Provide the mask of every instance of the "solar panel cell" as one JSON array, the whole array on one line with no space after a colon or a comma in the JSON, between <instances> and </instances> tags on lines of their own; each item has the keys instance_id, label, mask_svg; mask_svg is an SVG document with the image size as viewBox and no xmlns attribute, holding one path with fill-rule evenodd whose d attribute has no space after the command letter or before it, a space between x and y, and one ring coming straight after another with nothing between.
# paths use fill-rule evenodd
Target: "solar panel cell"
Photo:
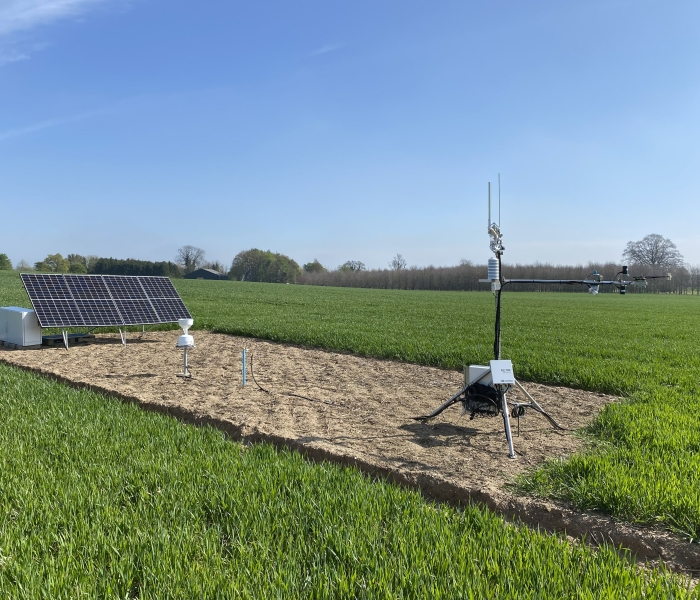
<instances>
[{"instance_id":1,"label":"solar panel cell","mask_svg":"<svg viewBox=\"0 0 700 600\"><path fill-rule=\"evenodd\" d=\"M179 298L179 295L175 289L170 279L166 277L138 277L138 279L149 298Z\"/></svg>"},{"instance_id":2,"label":"solar panel cell","mask_svg":"<svg viewBox=\"0 0 700 600\"><path fill-rule=\"evenodd\" d=\"M117 308L122 317L123 321L125 325L156 324L161 322L161 321L148 300L134 299L120 299L114 301Z\"/></svg>"},{"instance_id":3,"label":"solar panel cell","mask_svg":"<svg viewBox=\"0 0 700 600\"><path fill-rule=\"evenodd\" d=\"M45 275L23 274L22 279L28 292L30 287L35 297L47 299L71 299L72 297L62 275Z\"/></svg>"},{"instance_id":4,"label":"solar panel cell","mask_svg":"<svg viewBox=\"0 0 700 600\"><path fill-rule=\"evenodd\" d=\"M180 319L185 318L192 318L186 307L180 298L152 298L151 302L162 322L176 322Z\"/></svg>"},{"instance_id":5,"label":"solar panel cell","mask_svg":"<svg viewBox=\"0 0 700 600\"><path fill-rule=\"evenodd\" d=\"M77 275L65 275L65 280L70 291L74 299L99 300L107 300L111 299L110 292L101 277L88 277Z\"/></svg>"},{"instance_id":6,"label":"solar panel cell","mask_svg":"<svg viewBox=\"0 0 700 600\"><path fill-rule=\"evenodd\" d=\"M103 279L113 299L147 299L147 296L139 282L139 277L103 275Z\"/></svg>"},{"instance_id":7,"label":"solar panel cell","mask_svg":"<svg viewBox=\"0 0 700 600\"><path fill-rule=\"evenodd\" d=\"M84 325L89 327L112 326L120 326L125 324L122 317L112 300L94 300L76 300L75 303L77 308L83 317Z\"/></svg>"},{"instance_id":8,"label":"solar panel cell","mask_svg":"<svg viewBox=\"0 0 700 600\"><path fill-rule=\"evenodd\" d=\"M81 327L85 325L82 316L72 300L60 299L46 299L38 305L34 306L36 315L41 327Z\"/></svg>"}]
</instances>

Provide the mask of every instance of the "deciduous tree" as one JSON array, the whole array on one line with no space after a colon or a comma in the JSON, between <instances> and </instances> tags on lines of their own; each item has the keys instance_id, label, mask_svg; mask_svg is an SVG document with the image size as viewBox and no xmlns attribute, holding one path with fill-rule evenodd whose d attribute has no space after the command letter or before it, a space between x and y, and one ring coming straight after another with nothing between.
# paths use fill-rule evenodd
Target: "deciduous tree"
<instances>
[{"instance_id":1,"label":"deciduous tree","mask_svg":"<svg viewBox=\"0 0 700 600\"><path fill-rule=\"evenodd\" d=\"M64 273L69 271L70 267L70 262L59 253L55 254L50 254L42 261L35 263L36 270L58 273Z\"/></svg>"},{"instance_id":2,"label":"deciduous tree","mask_svg":"<svg viewBox=\"0 0 700 600\"><path fill-rule=\"evenodd\" d=\"M390 268L396 271L399 271L405 269L407 265L407 261L403 257L401 254L397 254L392 260L389 264Z\"/></svg>"},{"instance_id":3,"label":"deciduous tree","mask_svg":"<svg viewBox=\"0 0 700 600\"><path fill-rule=\"evenodd\" d=\"M88 272L90 272L94 264L100 257L96 255L87 255L86 258L86 266L88 270Z\"/></svg>"},{"instance_id":4,"label":"deciduous tree","mask_svg":"<svg viewBox=\"0 0 700 600\"><path fill-rule=\"evenodd\" d=\"M188 274L200 267L204 260L205 251L200 248L189 245L186 245L178 249L176 258L176 262L181 265L185 274Z\"/></svg>"},{"instance_id":5,"label":"deciduous tree","mask_svg":"<svg viewBox=\"0 0 700 600\"><path fill-rule=\"evenodd\" d=\"M641 240L634 242L632 241L628 242L622 256L623 260L632 264L666 267L682 267L684 263L684 259L674 243L669 239L657 234L651 234L646 236Z\"/></svg>"},{"instance_id":6,"label":"deciduous tree","mask_svg":"<svg viewBox=\"0 0 700 600\"><path fill-rule=\"evenodd\" d=\"M308 273L314 273L319 272L323 273L328 271L317 259L314 259L313 262L310 262L303 265L303 270Z\"/></svg>"},{"instance_id":7,"label":"deciduous tree","mask_svg":"<svg viewBox=\"0 0 700 600\"><path fill-rule=\"evenodd\" d=\"M77 262L75 262L70 264L69 271L71 273L82 274L86 274L88 271L86 267L83 263Z\"/></svg>"},{"instance_id":8,"label":"deciduous tree","mask_svg":"<svg viewBox=\"0 0 700 600\"><path fill-rule=\"evenodd\" d=\"M225 267L220 261L216 260L212 262L207 262L202 265L202 267L216 271L220 273L224 273L225 271Z\"/></svg>"},{"instance_id":9,"label":"deciduous tree","mask_svg":"<svg viewBox=\"0 0 700 600\"><path fill-rule=\"evenodd\" d=\"M0 253L0 270L12 270L12 265L10 260L6 253Z\"/></svg>"},{"instance_id":10,"label":"deciduous tree","mask_svg":"<svg viewBox=\"0 0 700 600\"><path fill-rule=\"evenodd\" d=\"M81 264L86 267L86 273L87 271L88 264L86 256L81 255L72 253L72 254L67 255L66 259L68 260L71 265L76 264ZM72 271L75 272L81 272L79 271Z\"/></svg>"},{"instance_id":11,"label":"deciduous tree","mask_svg":"<svg viewBox=\"0 0 700 600\"><path fill-rule=\"evenodd\" d=\"M343 271L359 272L367 270L365 264L360 261L351 260L346 262L338 267L338 271Z\"/></svg>"},{"instance_id":12,"label":"deciduous tree","mask_svg":"<svg viewBox=\"0 0 700 600\"><path fill-rule=\"evenodd\" d=\"M229 278L244 281L249 281L275 283L295 283L301 272L299 265L292 259L285 255L253 248L239 253L233 260L229 274Z\"/></svg>"},{"instance_id":13,"label":"deciduous tree","mask_svg":"<svg viewBox=\"0 0 700 600\"><path fill-rule=\"evenodd\" d=\"M22 259L16 263L15 268L18 271L26 272L34 270L33 269L33 268L28 262L23 259Z\"/></svg>"}]
</instances>

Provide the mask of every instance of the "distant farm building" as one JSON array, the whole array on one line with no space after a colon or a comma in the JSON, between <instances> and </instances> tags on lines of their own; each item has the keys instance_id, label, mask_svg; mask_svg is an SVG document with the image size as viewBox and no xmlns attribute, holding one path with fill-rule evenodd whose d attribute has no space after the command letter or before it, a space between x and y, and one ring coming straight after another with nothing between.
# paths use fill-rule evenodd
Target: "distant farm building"
<instances>
[{"instance_id":1,"label":"distant farm building","mask_svg":"<svg viewBox=\"0 0 700 600\"><path fill-rule=\"evenodd\" d=\"M190 279L194 279L227 280L229 276L225 274L212 269L204 268L200 268L184 276L184 278Z\"/></svg>"}]
</instances>

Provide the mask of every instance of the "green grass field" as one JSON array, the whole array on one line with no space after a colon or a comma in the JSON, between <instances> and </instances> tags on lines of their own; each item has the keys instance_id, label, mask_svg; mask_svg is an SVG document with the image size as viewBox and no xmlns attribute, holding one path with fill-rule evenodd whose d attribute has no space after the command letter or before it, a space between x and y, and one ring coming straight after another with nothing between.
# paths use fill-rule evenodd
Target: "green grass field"
<instances>
[{"instance_id":1,"label":"green grass field","mask_svg":"<svg viewBox=\"0 0 700 600\"><path fill-rule=\"evenodd\" d=\"M265 444L250 448L228 441L216 430L185 425L177 421L0 364L0 597L18 599L103 598L107 599L278 598L582 598L698 598L681 579L657 570L645 573L609 547L597 551L522 527L510 526L484 509L470 508L460 511L428 504L416 493L364 477L355 470L328 464L311 464L292 452L278 452Z\"/></svg>"},{"instance_id":2,"label":"green grass field","mask_svg":"<svg viewBox=\"0 0 700 600\"><path fill-rule=\"evenodd\" d=\"M609 405L589 430L594 442L591 450L563 462L554 461L519 483L520 489L529 493L568 500L583 508L601 510L631 522L663 525L692 540L700 538L700 357L700 300L697 296L552 294L506 292L503 297L503 356L512 360L519 379L614 393L628 397L628 403ZM175 283L191 309L198 326L207 329L457 369L492 358L494 300L490 293L437 292L327 288L182 280Z\"/></svg>"},{"instance_id":3,"label":"green grass field","mask_svg":"<svg viewBox=\"0 0 700 600\"><path fill-rule=\"evenodd\" d=\"M491 293L410 291L312 287L230 282L175 280L175 284L195 317L195 327L226 333L256 337L461 370L464 364L482 363L493 358L494 299ZM698 389L700 358L694 348L700 335L700 298L694 296L604 295L506 292L503 296L503 356L512 359L518 376L524 380L563 385L628 395L660 384L693 392Z\"/></svg>"},{"instance_id":4,"label":"green grass field","mask_svg":"<svg viewBox=\"0 0 700 600\"><path fill-rule=\"evenodd\" d=\"M626 521L665 526L696 542L700 536L700 360L696 347L700 334L700 298L688 296L553 294L505 292L503 299L503 357L512 359L519 379L564 385L625 395L629 401L607 407L588 432L593 443L589 452L548 464L518 483L521 491L568 500L582 508L604 510ZM457 369L464 364L483 363L492 357L494 302L490 294L323 288L245 283L177 280L175 284L196 319L194 327ZM0 273L0 304L29 305L16 273Z\"/></svg>"}]
</instances>

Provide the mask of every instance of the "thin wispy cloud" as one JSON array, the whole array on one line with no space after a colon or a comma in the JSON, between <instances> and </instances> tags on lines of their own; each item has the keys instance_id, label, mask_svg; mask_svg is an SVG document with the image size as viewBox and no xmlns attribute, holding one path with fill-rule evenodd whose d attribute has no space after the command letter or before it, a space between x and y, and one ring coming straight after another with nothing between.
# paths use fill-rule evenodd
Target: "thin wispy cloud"
<instances>
[{"instance_id":1,"label":"thin wispy cloud","mask_svg":"<svg viewBox=\"0 0 700 600\"><path fill-rule=\"evenodd\" d=\"M107 113L111 109L100 109L76 115L42 121L25 127L10 129L0 133L0 142L10 139L21 137L44 130L55 127L83 120L95 116Z\"/></svg>"},{"instance_id":2,"label":"thin wispy cloud","mask_svg":"<svg viewBox=\"0 0 700 600\"><path fill-rule=\"evenodd\" d=\"M344 45L340 44L328 44L330 45L325 45L309 53L309 56L316 56L325 54L339 50Z\"/></svg>"},{"instance_id":3,"label":"thin wispy cloud","mask_svg":"<svg viewBox=\"0 0 700 600\"><path fill-rule=\"evenodd\" d=\"M46 47L48 44L32 44L27 42L27 38L34 30L67 18L78 18L99 5L113 4L124 0L0 0L0 65L29 59L32 53Z\"/></svg>"},{"instance_id":4,"label":"thin wispy cloud","mask_svg":"<svg viewBox=\"0 0 700 600\"><path fill-rule=\"evenodd\" d=\"M13 33L25 31L68 17L81 15L94 6L105 3L111 0L10 0L0 3L0 37Z\"/></svg>"},{"instance_id":5,"label":"thin wispy cloud","mask_svg":"<svg viewBox=\"0 0 700 600\"><path fill-rule=\"evenodd\" d=\"M0 66L9 63L16 62L29 59L29 54L13 49L9 49L5 50L0 50Z\"/></svg>"}]
</instances>

